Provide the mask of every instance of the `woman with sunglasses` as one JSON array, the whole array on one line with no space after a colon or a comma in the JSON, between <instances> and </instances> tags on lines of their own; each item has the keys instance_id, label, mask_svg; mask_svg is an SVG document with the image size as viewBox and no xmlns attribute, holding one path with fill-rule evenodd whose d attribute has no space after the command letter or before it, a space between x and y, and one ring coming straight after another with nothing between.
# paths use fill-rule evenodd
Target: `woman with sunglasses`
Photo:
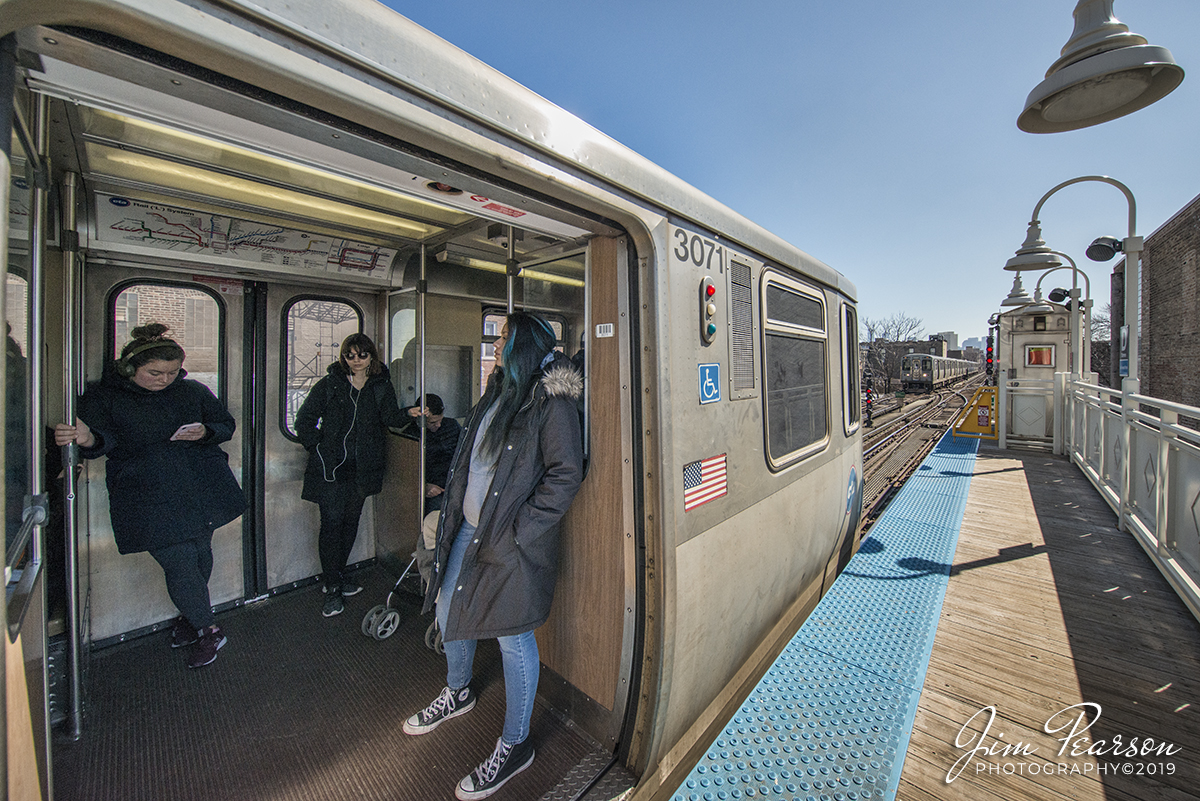
<instances>
[{"instance_id":1,"label":"woman with sunglasses","mask_svg":"<svg viewBox=\"0 0 1200 801\"><path fill-rule=\"evenodd\" d=\"M381 492L385 467L385 426L401 427L404 423L386 366L381 363L374 343L366 334L356 333L343 341L339 359L328 367L326 375L314 385L295 417L295 432L309 454L301 498L317 503L320 511L318 550L323 574L325 598L321 614L328 618L344 611L343 597L358 594L362 588L347 578L345 569L358 532L360 517L366 498Z\"/></svg>"},{"instance_id":2,"label":"woman with sunglasses","mask_svg":"<svg viewBox=\"0 0 1200 801\"><path fill-rule=\"evenodd\" d=\"M583 391L582 377L567 357L554 349L557 340L548 322L534 315L517 311L509 315L495 346L496 365L484 395L469 415L467 428L451 464L436 541L434 575L426 590L425 611L435 606L448 664L447 685L428 707L406 720L402 728L410 735L424 734L474 707L476 700L470 683L477 639L497 638L501 651L506 697L506 713L502 733L491 756L457 784L456 797L463 801L486 798L532 762L535 753L528 735L539 675L539 655L534 630L548 619L557 578L559 526L583 479L583 448L577 403Z\"/></svg>"}]
</instances>

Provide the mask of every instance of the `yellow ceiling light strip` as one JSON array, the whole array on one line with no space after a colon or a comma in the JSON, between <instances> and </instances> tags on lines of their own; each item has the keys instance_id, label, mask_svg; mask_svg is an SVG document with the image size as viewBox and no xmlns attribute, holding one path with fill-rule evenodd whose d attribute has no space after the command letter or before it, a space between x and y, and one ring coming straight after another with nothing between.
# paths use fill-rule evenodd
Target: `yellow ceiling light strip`
<instances>
[{"instance_id":1,"label":"yellow ceiling light strip","mask_svg":"<svg viewBox=\"0 0 1200 801\"><path fill-rule=\"evenodd\" d=\"M99 155L100 161L135 170L139 179L150 173L159 176L160 180L176 179L175 187L194 189L198 186L206 187L211 191L244 198L252 197L260 201L272 201L278 205L275 210L280 211L303 210L304 215L318 219L329 217L354 220L385 230L399 233L410 238L420 238L439 228L410 221L271 186L126 152L110 152ZM102 172L96 158L90 157L93 169Z\"/></svg>"},{"instance_id":2,"label":"yellow ceiling light strip","mask_svg":"<svg viewBox=\"0 0 1200 801\"><path fill-rule=\"evenodd\" d=\"M122 117L96 108L93 112L99 117L105 117L113 122L130 128L139 129L155 135L239 155L249 160L259 162L265 166L304 174L326 181L330 181L389 197L401 202L431 210L435 213L444 213L450 210L438 204L410 195L398 193L375 184L308 166L304 164L275 157L256 151L241 148L219 141L136 118ZM115 134L105 134L120 139Z\"/></svg>"}]
</instances>

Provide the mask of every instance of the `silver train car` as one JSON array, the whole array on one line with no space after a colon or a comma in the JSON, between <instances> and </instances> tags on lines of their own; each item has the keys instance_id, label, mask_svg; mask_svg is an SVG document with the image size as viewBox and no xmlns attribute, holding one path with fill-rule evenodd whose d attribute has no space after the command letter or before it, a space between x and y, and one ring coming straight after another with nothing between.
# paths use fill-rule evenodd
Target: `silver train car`
<instances>
[{"instance_id":1,"label":"silver train car","mask_svg":"<svg viewBox=\"0 0 1200 801\"><path fill-rule=\"evenodd\" d=\"M979 371L980 365L972 360L955 359L928 354L909 353L902 356L901 371L901 386L905 392L929 392L951 385L967 378Z\"/></svg>"},{"instance_id":2,"label":"silver train car","mask_svg":"<svg viewBox=\"0 0 1200 801\"><path fill-rule=\"evenodd\" d=\"M636 776L646 797L679 781L725 711L735 708L826 590L856 544L862 473L855 287L846 277L728 209L506 77L382 6L358 0L0 0L5 110L12 132L1 183L10 212L6 231L8 363L25 369L7 388L8 666L24 665L24 682L7 680L10 779L39 784L48 799L54 754L44 661L50 631L64 630L75 693L91 651L163 627L175 614L156 566L146 554L118 556L108 516L103 459L63 472L67 589L47 590L47 540L36 500L48 494L43 428L73 415L75 398L139 323L165 321L185 339L191 376L207 382L239 422L236 437L224 446L251 504L244 517L216 531L211 595L220 610L303 585L318 574L315 506L299 500L305 459L291 428L295 410L348 333L363 330L382 344L403 406L425 389L443 395L450 415L461 417L478 397L505 309L534 309L552 321L568 354L585 351L588 474L566 521L554 613L538 633L545 700L609 750ZM397 436L385 491L369 501L352 561L402 567L419 532L420 461ZM77 702L66 725L80 727ZM36 512L21 516L25 495Z\"/></svg>"}]
</instances>

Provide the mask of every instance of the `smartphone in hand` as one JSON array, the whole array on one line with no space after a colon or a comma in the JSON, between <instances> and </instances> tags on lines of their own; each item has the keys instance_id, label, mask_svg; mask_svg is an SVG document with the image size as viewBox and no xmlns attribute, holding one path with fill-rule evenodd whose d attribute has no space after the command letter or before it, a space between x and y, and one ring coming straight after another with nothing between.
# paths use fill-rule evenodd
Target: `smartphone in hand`
<instances>
[{"instance_id":1,"label":"smartphone in hand","mask_svg":"<svg viewBox=\"0 0 1200 801\"><path fill-rule=\"evenodd\" d=\"M192 423L180 426L170 439L173 441L183 439L193 439L196 433L203 433L204 427L202 423Z\"/></svg>"}]
</instances>

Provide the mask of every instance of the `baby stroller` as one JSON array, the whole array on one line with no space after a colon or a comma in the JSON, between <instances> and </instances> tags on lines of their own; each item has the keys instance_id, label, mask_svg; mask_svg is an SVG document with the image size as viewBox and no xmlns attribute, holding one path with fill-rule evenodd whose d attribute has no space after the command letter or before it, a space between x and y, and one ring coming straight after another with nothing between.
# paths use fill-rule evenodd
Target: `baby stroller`
<instances>
[{"instance_id":1,"label":"baby stroller","mask_svg":"<svg viewBox=\"0 0 1200 801\"><path fill-rule=\"evenodd\" d=\"M384 603L371 608L364 617L361 628L363 634L378 640L384 640L391 636L400 625L400 612L391 606L399 594L402 585L415 566L420 577L422 595L432 579L432 570L435 556L434 552L439 515L439 511L431 511L423 520L421 535L418 539L412 559L388 594ZM425 646L438 653L444 653L441 635L435 617L425 632Z\"/></svg>"}]
</instances>

